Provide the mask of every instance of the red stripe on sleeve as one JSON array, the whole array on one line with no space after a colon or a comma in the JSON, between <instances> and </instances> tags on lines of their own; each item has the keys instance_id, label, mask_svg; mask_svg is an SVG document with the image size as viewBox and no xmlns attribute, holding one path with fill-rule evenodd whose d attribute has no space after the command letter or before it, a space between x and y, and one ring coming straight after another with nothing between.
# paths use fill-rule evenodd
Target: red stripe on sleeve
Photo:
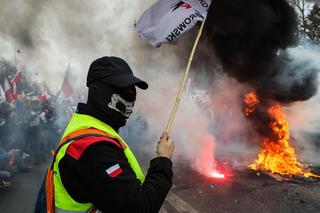
<instances>
[{"instance_id":1,"label":"red stripe on sleeve","mask_svg":"<svg viewBox=\"0 0 320 213\"><path fill-rule=\"evenodd\" d=\"M67 154L78 160L79 160L83 153L90 145L100 142L105 142L110 143L116 145L120 150L121 148L121 147L115 140L97 136L89 136L87 137L81 138L74 141L69 145L66 151Z\"/></svg>"}]
</instances>

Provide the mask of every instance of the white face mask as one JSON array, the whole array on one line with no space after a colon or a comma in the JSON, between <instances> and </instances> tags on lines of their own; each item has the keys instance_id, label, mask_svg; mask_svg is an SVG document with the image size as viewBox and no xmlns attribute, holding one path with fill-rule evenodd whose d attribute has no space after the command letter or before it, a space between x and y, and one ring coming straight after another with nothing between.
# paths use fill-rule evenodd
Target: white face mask
<instances>
[{"instance_id":1,"label":"white face mask","mask_svg":"<svg viewBox=\"0 0 320 213\"><path fill-rule=\"evenodd\" d=\"M130 116L133 112L134 102L129 102L125 100L118 94L113 94L111 98L111 100L108 104L108 107L120 113L126 117L127 118L131 117ZM121 106L122 104L122 108Z\"/></svg>"}]
</instances>

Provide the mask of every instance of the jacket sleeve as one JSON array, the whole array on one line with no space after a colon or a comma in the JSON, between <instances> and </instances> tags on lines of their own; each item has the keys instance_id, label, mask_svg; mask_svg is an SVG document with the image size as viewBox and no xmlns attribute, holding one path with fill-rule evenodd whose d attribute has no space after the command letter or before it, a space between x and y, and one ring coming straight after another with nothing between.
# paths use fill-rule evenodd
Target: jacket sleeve
<instances>
[{"instance_id":1,"label":"jacket sleeve","mask_svg":"<svg viewBox=\"0 0 320 213\"><path fill-rule=\"evenodd\" d=\"M149 169L146 176L145 182L141 185L134 172L130 166L126 157L122 150L115 146L104 143L99 143L91 146L85 151L79 161L80 167L82 171L86 171L83 175L82 181L83 181L89 198L96 208L104 212L141 212L149 213L158 212L162 205L172 185L172 162L167 158L161 157L151 160ZM119 167L115 173L111 171Z\"/></svg>"}]
</instances>

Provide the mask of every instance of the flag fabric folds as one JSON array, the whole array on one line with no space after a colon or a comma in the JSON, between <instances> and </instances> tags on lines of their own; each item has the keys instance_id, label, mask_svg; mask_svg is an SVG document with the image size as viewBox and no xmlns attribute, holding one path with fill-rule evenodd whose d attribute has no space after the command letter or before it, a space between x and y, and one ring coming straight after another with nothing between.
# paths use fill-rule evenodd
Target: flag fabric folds
<instances>
[{"instance_id":1,"label":"flag fabric folds","mask_svg":"<svg viewBox=\"0 0 320 213\"><path fill-rule=\"evenodd\" d=\"M69 74L70 67L68 65L68 68L63 81L61 88L61 90L64 96L64 98L68 98L71 97L71 96L74 92L70 83Z\"/></svg>"},{"instance_id":2,"label":"flag fabric folds","mask_svg":"<svg viewBox=\"0 0 320 213\"><path fill-rule=\"evenodd\" d=\"M211 3L211 0L185 0L183 1L189 4L193 6L191 7L196 11L197 11L204 17L206 17Z\"/></svg>"},{"instance_id":3,"label":"flag fabric folds","mask_svg":"<svg viewBox=\"0 0 320 213\"><path fill-rule=\"evenodd\" d=\"M181 34L186 32L196 25L197 21L203 21L207 14L207 11L210 5L211 0L186 0L182 1L178 0L159 0L152 6L146 11L142 15L135 25L135 29L139 36L150 43L152 46L159 47L163 43L176 43Z\"/></svg>"},{"instance_id":4,"label":"flag fabric folds","mask_svg":"<svg viewBox=\"0 0 320 213\"><path fill-rule=\"evenodd\" d=\"M6 100L5 93L1 85L0 86L0 102L5 102Z\"/></svg>"},{"instance_id":5,"label":"flag fabric folds","mask_svg":"<svg viewBox=\"0 0 320 213\"><path fill-rule=\"evenodd\" d=\"M39 91L38 96L38 98L40 102L40 103L44 103L46 101L51 97L48 92L49 90L47 86L45 86Z\"/></svg>"},{"instance_id":6,"label":"flag fabric folds","mask_svg":"<svg viewBox=\"0 0 320 213\"><path fill-rule=\"evenodd\" d=\"M15 99L13 93L13 87L12 89L7 79L5 79L4 84L4 90L6 99L7 100L5 101L10 103Z\"/></svg>"},{"instance_id":7,"label":"flag fabric folds","mask_svg":"<svg viewBox=\"0 0 320 213\"><path fill-rule=\"evenodd\" d=\"M14 99L16 99L18 95L18 91L17 87L16 82L13 82L12 85L12 92Z\"/></svg>"},{"instance_id":8,"label":"flag fabric folds","mask_svg":"<svg viewBox=\"0 0 320 213\"><path fill-rule=\"evenodd\" d=\"M18 71L13 77L10 81L11 84L15 84L13 83L17 84L22 78L22 74L21 71Z\"/></svg>"}]
</instances>

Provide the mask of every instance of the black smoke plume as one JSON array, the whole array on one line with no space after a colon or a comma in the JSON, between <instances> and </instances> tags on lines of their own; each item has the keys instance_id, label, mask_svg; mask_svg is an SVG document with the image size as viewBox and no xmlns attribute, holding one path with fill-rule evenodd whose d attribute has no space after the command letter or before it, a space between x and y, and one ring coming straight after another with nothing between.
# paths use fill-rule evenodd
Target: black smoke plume
<instances>
[{"instance_id":1,"label":"black smoke plume","mask_svg":"<svg viewBox=\"0 0 320 213\"><path fill-rule=\"evenodd\" d=\"M251 84L257 90L259 97L271 99L283 103L306 100L313 96L317 90L317 71L309 62L303 61L297 62L287 54L286 49L295 45L296 41L297 19L294 9L284 0L234 0L230 1L220 0L214 0L210 8L205 29L205 35L211 46L222 63L224 71L230 76L235 78L241 82Z\"/></svg>"}]
</instances>

